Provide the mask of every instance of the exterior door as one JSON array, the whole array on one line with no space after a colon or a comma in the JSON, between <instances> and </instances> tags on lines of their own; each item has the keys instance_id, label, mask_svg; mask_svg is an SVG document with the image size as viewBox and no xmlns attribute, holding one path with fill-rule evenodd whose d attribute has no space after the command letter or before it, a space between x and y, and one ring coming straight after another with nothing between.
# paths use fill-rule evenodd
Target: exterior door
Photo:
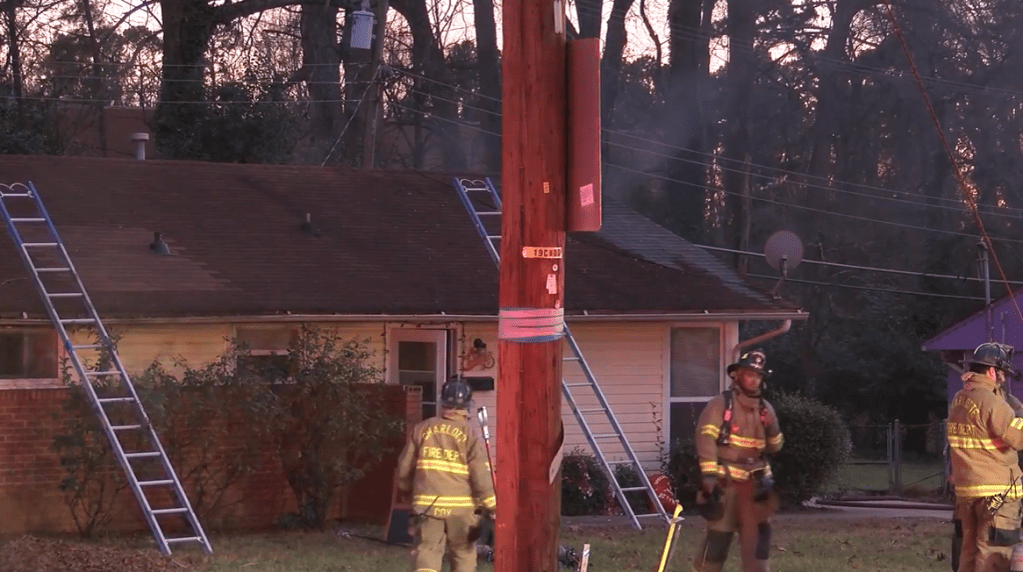
<instances>
[{"instance_id":1,"label":"exterior door","mask_svg":"<svg viewBox=\"0 0 1023 572\"><path fill-rule=\"evenodd\" d=\"M440 389L447 377L447 349L448 331L441 329L427 329L409 330L395 329L390 332L388 347L388 382L394 383L419 386L422 391L422 409L423 419L435 416Z\"/></svg>"}]
</instances>

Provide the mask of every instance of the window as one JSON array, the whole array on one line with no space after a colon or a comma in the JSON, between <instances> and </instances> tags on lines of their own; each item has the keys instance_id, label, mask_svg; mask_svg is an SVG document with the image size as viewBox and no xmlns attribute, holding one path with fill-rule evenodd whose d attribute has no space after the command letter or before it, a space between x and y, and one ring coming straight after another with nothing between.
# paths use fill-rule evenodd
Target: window
<instances>
[{"instance_id":1,"label":"window","mask_svg":"<svg viewBox=\"0 0 1023 572\"><path fill-rule=\"evenodd\" d=\"M394 329L389 336L389 354L388 376L391 383L418 386L422 388L422 414L424 419L435 416L437 412L437 402L440 389L447 376L449 356L448 351L449 334L447 330L437 329L406 330Z\"/></svg>"},{"instance_id":2,"label":"window","mask_svg":"<svg viewBox=\"0 0 1023 572\"><path fill-rule=\"evenodd\" d=\"M278 379L287 377L291 370L291 362L289 356L289 350L298 338L298 328L277 328L239 327L236 331L236 342L240 347L245 349L245 355L239 356L237 366L240 370L246 369L269 379Z\"/></svg>"},{"instance_id":3,"label":"window","mask_svg":"<svg viewBox=\"0 0 1023 572\"><path fill-rule=\"evenodd\" d=\"M56 334L54 330L38 329L26 329L24 330L0 330L0 379L54 379L58 377L58 364Z\"/></svg>"},{"instance_id":4,"label":"window","mask_svg":"<svg viewBox=\"0 0 1023 572\"><path fill-rule=\"evenodd\" d=\"M713 396L720 391L721 369L721 329L701 327L699 328L672 328L671 333L671 349L670 398L700 398Z\"/></svg>"},{"instance_id":5,"label":"window","mask_svg":"<svg viewBox=\"0 0 1023 572\"><path fill-rule=\"evenodd\" d=\"M669 445L673 445L682 440L691 439L695 436L695 423L705 403L720 392L722 375L722 331L720 327L686 327L670 329L670 373L668 397L669 418Z\"/></svg>"}]
</instances>

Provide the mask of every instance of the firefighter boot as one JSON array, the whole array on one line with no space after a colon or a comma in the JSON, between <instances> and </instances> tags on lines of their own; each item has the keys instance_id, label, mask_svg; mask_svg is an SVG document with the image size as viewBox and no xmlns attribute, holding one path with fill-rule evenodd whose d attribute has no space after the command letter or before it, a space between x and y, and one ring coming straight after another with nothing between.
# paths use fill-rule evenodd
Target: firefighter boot
<instances>
[{"instance_id":1,"label":"firefighter boot","mask_svg":"<svg viewBox=\"0 0 1023 572\"><path fill-rule=\"evenodd\" d=\"M725 563L734 533L715 530L708 530L694 557L693 572L721 572Z\"/></svg>"}]
</instances>

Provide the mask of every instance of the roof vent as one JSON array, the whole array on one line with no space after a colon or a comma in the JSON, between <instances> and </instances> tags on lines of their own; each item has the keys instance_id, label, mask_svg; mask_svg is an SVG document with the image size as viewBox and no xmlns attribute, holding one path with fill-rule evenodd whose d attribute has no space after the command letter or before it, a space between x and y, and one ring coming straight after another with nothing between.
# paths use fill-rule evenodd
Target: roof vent
<instances>
[{"instance_id":1,"label":"roof vent","mask_svg":"<svg viewBox=\"0 0 1023 572\"><path fill-rule=\"evenodd\" d=\"M170 255L171 253L170 249L166 242L163 239L163 235L159 232L154 232L154 241L149 246L150 250L159 255Z\"/></svg>"},{"instance_id":2,"label":"roof vent","mask_svg":"<svg viewBox=\"0 0 1023 572\"><path fill-rule=\"evenodd\" d=\"M137 132L130 136L133 146L135 158L138 160L145 160L146 156L146 143L150 138L148 133L142 132Z\"/></svg>"},{"instance_id":3,"label":"roof vent","mask_svg":"<svg viewBox=\"0 0 1023 572\"><path fill-rule=\"evenodd\" d=\"M311 219L311 213L305 213L305 221L300 226L300 230L307 234L317 237L321 237L321 231L312 224Z\"/></svg>"}]
</instances>

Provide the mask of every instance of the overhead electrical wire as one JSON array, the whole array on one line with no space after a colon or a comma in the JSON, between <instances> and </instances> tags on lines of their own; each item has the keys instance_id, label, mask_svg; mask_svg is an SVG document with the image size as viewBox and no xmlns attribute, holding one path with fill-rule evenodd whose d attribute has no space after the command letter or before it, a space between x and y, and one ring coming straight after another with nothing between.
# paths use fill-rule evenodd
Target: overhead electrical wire
<instances>
[{"instance_id":1,"label":"overhead electrical wire","mask_svg":"<svg viewBox=\"0 0 1023 572\"><path fill-rule=\"evenodd\" d=\"M935 126L942 144L951 163L960 185L959 189L966 201L970 206L984 242L993 261L1000 275L1019 318L1023 323L1023 312L1017 302L1011 286L986 231L975 201L973 191L964 174L963 170L946 138L943 128L918 73L913 56L903 35L893 8L888 0L882 0L887 10L888 15L908 61L928 111Z\"/></svg>"},{"instance_id":2,"label":"overhead electrical wire","mask_svg":"<svg viewBox=\"0 0 1023 572\"><path fill-rule=\"evenodd\" d=\"M826 210L769 198L752 196L752 200L833 216L921 231L974 238L973 234L948 230L931 228L839 212ZM711 192L719 192L741 196L740 194L705 185L697 185L662 175L647 172L605 161L606 166L667 181L689 185ZM434 97L439 100L461 105L466 108L494 115L500 115L499 113L487 110L417 90L413 89L411 91ZM497 137L501 135L474 126L467 123L433 115L433 118L460 125L476 131ZM610 145L667 158L674 157L614 142L609 142ZM1023 244L1023 239L997 238L999 242ZM910 202L903 200L871 195L865 195L870 198L882 200L895 200L899 202ZM417 113L425 112L391 102L392 105ZM841 190L828 187L816 187L840 192ZM449 87L456 87L440 82L436 82ZM612 133L616 132L604 129Z\"/></svg>"},{"instance_id":3,"label":"overhead electrical wire","mask_svg":"<svg viewBox=\"0 0 1023 572\"><path fill-rule=\"evenodd\" d=\"M818 189L836 193L913 205L915 207L932 208L963 213L966 206L961 200L927 196L870 185L830 179L823 177L813 176L777 167L755 164L746 164L764 170L799 177L800 181L785 181L791 184L803 188ZM712 153L700 151L639 136L622 131L603 128L602 131L657 145L661 147L683 151L708 157L720 162L738 161ZM688 159L627 145L609 140L607 144L649 155L699 165L707 164L694 159ZM422 94L478 112L500 117L500 113L482 108L427 92L411 88L410 92ZM1013 217L1023 215L1023 208L985 206L984 213L992 216ZM740 172L759 179L767 179L772 182L778 181L768 175L727 167L723 165L715 165L719 170L731 172ZM874 190L914 198L908 199L859 192L844 188L843 186L855 187ZM804 180L816 180L830 181L834 186L809 183ZM923 199L929 201L950 202L957 206L919 202ZM455 86L438 82L452 89L460 89ZM467 90L461 90L476 95L480 95ZM792 206L800 206L789 203L783 203Z\"/></svg>"}]
</instances>

